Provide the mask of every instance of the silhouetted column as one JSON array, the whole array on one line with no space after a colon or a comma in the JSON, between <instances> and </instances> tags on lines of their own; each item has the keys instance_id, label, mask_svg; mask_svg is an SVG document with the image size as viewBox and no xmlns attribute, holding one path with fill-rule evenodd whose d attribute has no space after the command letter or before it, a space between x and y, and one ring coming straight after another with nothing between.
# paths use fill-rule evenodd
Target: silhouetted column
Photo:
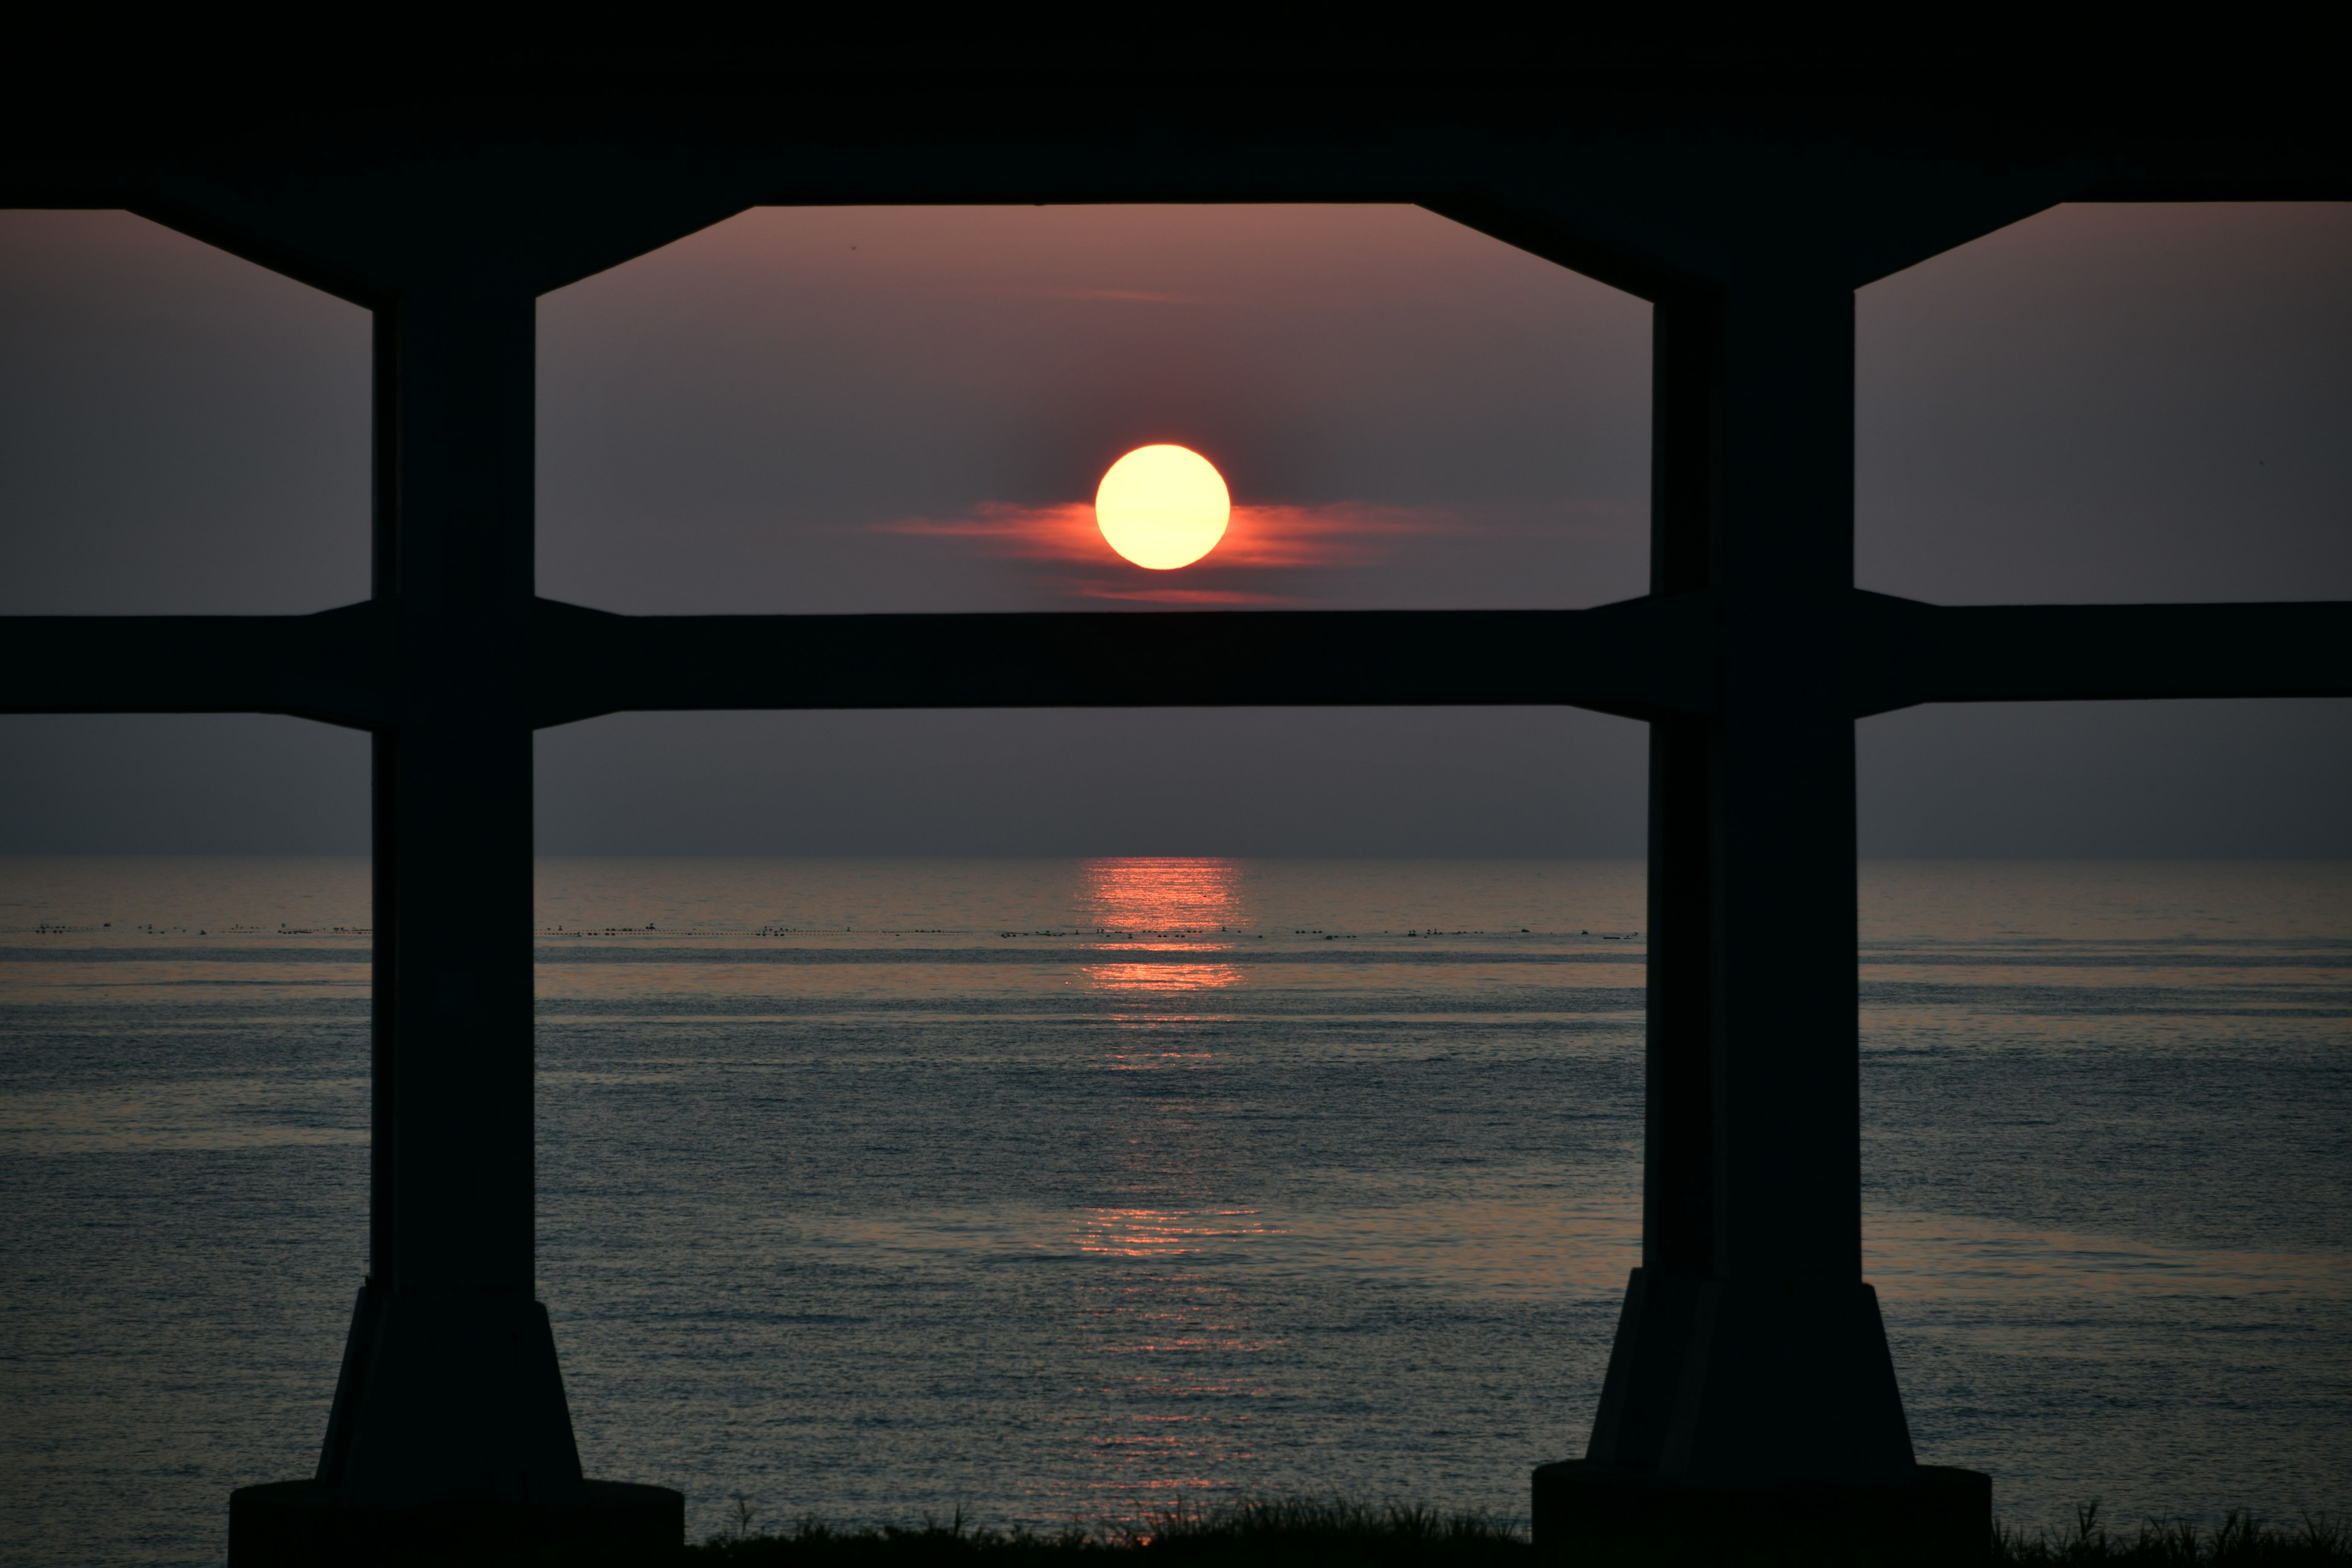
<instances>
[{"instance_id":1,"label":"silhouetted column","mask_svg":"<svg viewBox=\"0 0 2352 1568\"><path fill-rule=\"evenodd\" d=\"M564 1504L582 1491L581 1473L546 1313L534 1299L530 621L533 587L533 297L528 289L460 287L408 294L377 316L376 596L397 617L398 722L375 739L375 991L371 1263L346 1352L319 1477L347 1504Z\"/></svg>"},{"instance_id":2,"label":"silhouetted column","mask_svg":"<svg viewBox=\"0 0 2352 1568\"><path fill-rule=\"evenodd\" d=\"M1649 726L1647 981L1643 1262L1631 1279L1587 1457L1612 1466L1655 1467L1662 1454L1699 1293L1713 1269L1711 862L1713 728L1706 720L1654 720ZM1653 307L1651 593L1661 596L1710 586L1710 488L1718 332L1711 300L1668 300Z\"/></svg>"},{"instance_id":3,"label":"silhouetted column","mask_svg":"<svg viewBox=\"0 0 2352 1568\"><path fill-rule=\"evenodd\" d=\"M1712 734L1709 933L1712 1277L1701 1289L1661 1465L1669 1474L1700 1484L1906 1480L1914 1458L1874 1293L1861 1279L1852 646L1853 299L1843 284L1794 279L1729 293L1722 303L1717 350L1709 563L1724 620L1722 711Z\"/></svg>"},{"instance_id":4,"label":"silhouetted column","mask_svg":"<svg viewBox=\"0 0 2352 1568\"><path fill-rule=\"evenodd\" d=\"M1651 975L1643 1265L1632 1280L1589 1458L1707 1488L1906 1480L1913 1455L1874 1293L1861 1280L1851 646L1853 296L1846 288L1789 279L1658 308L1655 588L1712 587L1723 628L1722 711L1714 721L1653 725Z\"/></svg>"}]
</instances>

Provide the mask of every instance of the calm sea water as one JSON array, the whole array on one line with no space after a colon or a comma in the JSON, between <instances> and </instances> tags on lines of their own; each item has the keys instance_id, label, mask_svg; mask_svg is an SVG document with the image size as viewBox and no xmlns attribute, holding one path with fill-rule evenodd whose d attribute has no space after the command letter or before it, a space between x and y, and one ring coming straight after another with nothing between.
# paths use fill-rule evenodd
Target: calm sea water
<instances>
[{"instance_id":1,"label":"calm sea water","mask_svg":"<svg viewBox=\"0 0 2352 1568\"><path fill-rule=\"evenodd\" d=\"M1638 1228L1643 875L1633 863L1186 861L546 861L540 872L540 1270L590 1472L682 1486L700 1533L741 1493L763 1516L1099 1522L1220 1493L1334 1493L1521 1513L1531 1465L1581 1452ZM2342 1508L2352 1500L2352 869L2337 864L1869 864L1862 891L1867 1249L1922 1458L1991 1470L2004 1517L2040 1524L2094 1497L2120 1517ZM355 860L0 860L0 1552L24 1561L216 1562L232 1485L309 1473L364 1252L367 868Z\"/></svg>"}]
</instances>

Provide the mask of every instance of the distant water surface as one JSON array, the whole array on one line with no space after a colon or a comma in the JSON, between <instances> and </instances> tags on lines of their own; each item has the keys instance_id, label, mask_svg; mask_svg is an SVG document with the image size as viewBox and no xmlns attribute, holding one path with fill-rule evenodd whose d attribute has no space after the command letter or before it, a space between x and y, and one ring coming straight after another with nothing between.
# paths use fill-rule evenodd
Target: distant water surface
<instances>
[{"instance_id":1,"label":"distant water surface","mask_svg":"<svg viewBox=\"0 0 2352 1568\"><path fill-rule=\"evenodd\" d=\"M540 866L541 1271L591 1473L682 1486L698 1534L741 1492L769 1520L941 1517L1088 1524L1238 1491L1393 1497L1521 1514L1530 1465L1581 1452L1638 1227L1643 889L1635 863L1191 861L547 860ZM1921 1457L1992 1470L2003 1516L2039 1524L2095 1496L2114 1517L2344 1508L2352 1480L2352 865L1878 863L1861 878L1866 1241ZM309 1473L364 1252L368 869L360 860L0 860L0 1552L26 1561L217 1562L231 1486Z\"/></svg>"}]
</instances>

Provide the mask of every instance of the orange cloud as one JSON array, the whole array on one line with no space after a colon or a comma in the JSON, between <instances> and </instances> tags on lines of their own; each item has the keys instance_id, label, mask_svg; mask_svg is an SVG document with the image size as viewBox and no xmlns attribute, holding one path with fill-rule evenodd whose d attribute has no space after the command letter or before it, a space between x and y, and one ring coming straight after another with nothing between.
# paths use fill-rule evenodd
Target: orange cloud
<instances>
[{"instance_id":1,"label":"orange cloud","mask_svg":"<svg viewBox=\"0 0 2352 1568\"><path fill-rule=\"evenodd\" d=\"M1385 554L1388 542L1405 536L1471 532L1476 529L1454 511L1341 502L1313 506L1234 506L1226 535L1201 565L1248 569L1296 569L1366 563ZM989 553L1009 558L1104 564L1112 554L1097 527L1091 502L1034 507L986 501L967 517L953 519L907 519L874 526L880 531L968 541ZM1233 595L1190 589L1120 589L1090 595L1178 603L1284 603L1265 595Z\"/></svg>"},{"instance_id":2,"label":"orange cloud","mask_svg":"<svg viewBox=\"0 0 2352 1568\"><path fill-rule=\"evenodd\" d=\"M1069 588L1079 596L1109 600L1191 605L1197 607L1270 607L1303 605L1313 602L1304 597L1223 589L1135 587L1123 584L1096 581L1081 581L1071 584Z\"/></svg>"}]
</instances>

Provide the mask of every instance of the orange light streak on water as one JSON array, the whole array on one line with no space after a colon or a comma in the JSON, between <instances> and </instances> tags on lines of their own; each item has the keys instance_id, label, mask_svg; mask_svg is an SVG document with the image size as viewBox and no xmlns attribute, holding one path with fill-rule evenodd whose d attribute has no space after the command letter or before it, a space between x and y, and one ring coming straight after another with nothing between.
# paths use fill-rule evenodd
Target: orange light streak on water
<instances>
[{"instance_id":1,"label":"orange light streak on water","mask_svg":"<svg viewBox=\"0 0 2352 1568\"><path fill-rule=\"evenodd\" d=\"M1241 867L1229 860L1189 858L1129 858L1087 861L1082 870L1081 905L1100 928L1162 938L1213 936L1244 923Z\"/></svg>"},{"instance_id":2,"label":"orange light streak on water","mask_svg":"<svg viewBox=\"0 0 2352 1568\"><path fill-rule=\"evenodd\" d=\"M1091 983L1099 987L1150 993L1180 993L1225 987L1242 983L1241 971L1228 964L1127 963L1086 966L1084 973ZM1162 947L1146 951L1170 951Z\"/></svg>"},{"instance_id":3,"label":"orange light streak on water","mask_svg":"<svg viewBox=\"0 0 2352 1568\"><path fill-rule=\"evenodd\" d=\"M1202 1213L1139 1209L1091 1209L1081 1215L1074 1240L1079 1251L1139 1258L1180 1257L1198 1253L1207 1242L1279 1235L1278 1228L1259 1223L1256 1210L1234 1210Z\"/></svg>"},{"instance_id":4,"label":"orange light streak on water","mask_svg":"<svg viewBox=\"0 0 2352 1568\"><path fill-rule=\"evenodd\" d=\"M1104 989L1161 995L1231 987L1243 982L1243 971L1230 963L1137 960L1127 955L1141 953L1218 953L1231 951L1233 936L1247 929L1241 897L1242 868L1227 860L1177 858L1140 858L1091 860L1083 867L1079 903L1087 919L1106 938L1098 947L1121 953L1120 960L1088 965L1082 971L1090 985Z\"/></svg>"}]
</instances>

